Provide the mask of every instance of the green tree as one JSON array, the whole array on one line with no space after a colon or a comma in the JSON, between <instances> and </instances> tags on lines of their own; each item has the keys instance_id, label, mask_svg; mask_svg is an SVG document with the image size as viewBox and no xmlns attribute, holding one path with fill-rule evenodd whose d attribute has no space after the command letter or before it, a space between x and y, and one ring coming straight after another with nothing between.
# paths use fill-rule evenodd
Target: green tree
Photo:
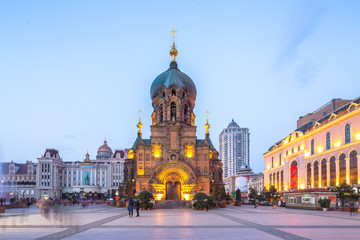
<instances>
[{"instance_id":1,"label":"green tree","mask_svg":"<svg viewBox=\"0 0 360 240\"><path fill-rule=\"evenodd\" d=\"M239 189L238 188L235 192L236 196L236 200L239 201L241 200L241 190Z\"/></svg>"},{"instance_id":2,"label":"green tree","mask_svg":"<svg viewBox=\"0 0 360 240\"><path fill-rule=\"evenodd\" d=\"M257 199L258 194L257 193L255 189L251 188L249 190L248 198L251 199Z\"/></svg>"},{"instance_id":3,"label":"green tree","mask_svg":"<svg viewBox=\"0 0 360 240\"><path fill-rule=\"evenodd\" d=\"M359 197L355 192L355 191L352 186L344 182L338 186L332 188L332 191L337 192L338 192L338 197L341 202L341 206L342 206L347 202L353 202L358 201Z\"/></svg>"},{"instance_id":4,"label":"green tree","mask_svg":"<svg viewBox=\"0 0 360 240\"><path fill-rule=\"evenodd\" d=\"M212 190L212 194L211 195L215 201L218 201L219 199L219 189L217 185L214 185Z\"/></svg>"},{"instance_id":5,"label":"green tree","mask_svg":"<svg viewBox=\"0 0 360 240\"><path fill-rule=\"evenodd\" d=\"M150 201L154 200L153 194L147 191L143 191L139 193L137 197L139 199L141 206L141 207L146 209L151 208L153 207L153 203Z\"/></svg>"},{"instance_id":6,"label":"green tree","mask_svg":"<svg viewBox=\"0 0 360 240\"><path fill-rule=\"evenodd\" d=\"M226 200L226 191L224 186L223 185L220 189L219 198L219 200Z\"/></svg>"},{"instance_id":7,"label":"green tree","mask_svg":"<svg viewBox=\"0 0 360 240\"><path fill-rule=\"evenodd\" d=\"M134 188L132 183L128 182L127 182L125 190L125 192L127 199L131 199L132 195L133 197Z\"/></svg>"}]
</instances>

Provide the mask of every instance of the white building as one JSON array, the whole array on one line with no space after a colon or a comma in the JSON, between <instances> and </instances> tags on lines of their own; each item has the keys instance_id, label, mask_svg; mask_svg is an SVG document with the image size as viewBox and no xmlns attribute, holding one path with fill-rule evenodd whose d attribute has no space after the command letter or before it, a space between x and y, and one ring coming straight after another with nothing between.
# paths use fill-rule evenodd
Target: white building
<instances>
[{"instance_id":1,"label":"white building","mask_svg":"<svg viewBox=\"0 0 360 240\"><path fill-rule=\"evenodd\" d=\"M221 159L223 163L223 172L224 178L234 175L242 168L250 168L249 154L250 134L248 128L240 128L237 123L233 119L227 128L223 130L219 136L219 145L220 155L219 159Z\"/></svg>"},{"instance_id":2,"label":"white building","mask_svg":"<svg viewBox=\"0 0 360 240\"><path fill-rule=\"evenodd\" d=\"M104 143L98 150L96 160L91 160L88 152L84 161L68 162L64 162L56 149L47 149L42 157L38 158L38 168L36 180L36 189L39 197L46 197L57 198L72 195L80 196L81 195L88 196L92 198L100 198L109 191L107 190L117 189L124 180L123 171L124 173L124 164L126 156L126 152L123 150L117 150L113 153L105 140Z\"/></svg>"}]
</instances>

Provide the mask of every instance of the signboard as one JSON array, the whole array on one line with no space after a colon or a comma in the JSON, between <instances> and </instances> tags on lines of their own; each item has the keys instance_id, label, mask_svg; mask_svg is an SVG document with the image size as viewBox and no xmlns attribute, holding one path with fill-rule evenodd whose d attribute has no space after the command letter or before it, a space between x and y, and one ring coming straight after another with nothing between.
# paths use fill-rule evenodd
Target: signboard
<instances>
[{"instance_id":1,"label":"signboard","mask_svg":"<svg viewBox=\"0 0 360 240\"><path fill-rule=\"evenodd\" d=\"M241 192L244 193L246 192L246 194L248 190L247 185L248 179L249 178L240 176L236 178L235 183L235 190L240 189Z\"/></svg>"},{"instance_id":2,"label":"signboard","mask_svg":"<svg viewBox=\"0 0 360 240\"><path fill-rule=\"evenodd\" d=\"M302 203L308 204L309 202L309 204L313 202L312 199L312 198L309 194L305 194L302 198Z\"/></svg>"}]
</instances>

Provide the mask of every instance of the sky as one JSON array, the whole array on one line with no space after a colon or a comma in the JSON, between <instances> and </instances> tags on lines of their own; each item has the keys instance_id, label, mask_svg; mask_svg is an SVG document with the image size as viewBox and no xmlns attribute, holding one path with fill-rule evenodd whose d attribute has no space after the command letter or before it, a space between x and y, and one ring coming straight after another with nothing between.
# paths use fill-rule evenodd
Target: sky
<instances>
[{"instance_id":1,"label":"sky","mask_svg":"<svg viewBox=\"0 0 360 240\"><path fill-rule=\"evenodd\" d=\"M28 160L34 161L49 148L57 148L64 161L82 161L87 151L94 159L98 148L106 138L112 150L131 147L137 135L138 110L142 109L143 137L149 138L152 108L150 96L150 85L158 75L168 69L171 59L169 52L172 38L170 32L174 27L178 32L177 37L178 61L179 69L191 77L198 89L195 110L198 139L204 138L206 117L205 111L209 109L210 137L218 150L218 135L234 119L240 127L250 128L250 165L256 173L264 170L263 154L275 143L296 129L296 122L299 117L315 110L334 98L353 99L360 96L360 1L199 1L14 1L0 1L0 162L24 162Z\"/></svg>"}]
</instances>

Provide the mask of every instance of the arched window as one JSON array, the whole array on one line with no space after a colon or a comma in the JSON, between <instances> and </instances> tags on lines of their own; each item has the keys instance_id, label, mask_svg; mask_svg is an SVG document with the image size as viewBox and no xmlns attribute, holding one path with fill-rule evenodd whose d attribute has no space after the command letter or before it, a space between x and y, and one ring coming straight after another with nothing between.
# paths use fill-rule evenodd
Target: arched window
<instances>
[{"instance_id":1,"label":"arched window","mask_svg":"<svg viewBox=\"0 0 360 240\"><path fill-rule=\"evenodd\" d=\"M331 136L329 131L326 135L326 150L329 150L331 147Z\"/></svg>"},{"instance_id":2,"label":"arched window","mask_svg":"<svg viewBox=\"0 0 360 240\"><path fill-rule=\"evenodd\" d=\"M171 104L171 114L170 121L174 121L172 120L176 121L176 105L173 101Z\"/></svg>"},{"instance_id":3,"label":"arched window","mask_svg":"<svg viewBox=\"0 0 360 240\"><path fill-rule=\"evenodd\" d=\"M353 150L354 151L350 152L350 184L358 184L358 172L357 155L357 151Z\"/></svg>"},{"instance_id":4,"label":"arched window","mask_svg":"<svg viewBox=\"0 0 360 240\"><path fill-rule=\"evenodd\" d=\"M326 187L327 185L327 171L326 160L325 158L321 160L321 187Z\"/></svg>"},{"instance_id":5,"label":"arched window","mask_svg":"<svg viewBox=\"0 0 360 240\"><path fill-rule=\"evenodd\" d=\"M341 184L345 182L346 182L346 161L345 159L346 157L344 153L342 153L339 157L339 183Z\"/></svg>"},{"instance_id":6,"label":"arched window","mask_svg":"<svg viewBox=\"0 0 360 240\"><path fill-rule=\"evenodd\" d=\"M306 169L306 174L307 184L307 188L311 188L311 163L308 163Z\"/></svg>"},{"instance_id":7,"label":"arched window","mask_svg":"<svg viewBox=\"0 0 360 240\"><path fill-rule=\"evenodd\" d=\"M318 188L319 186L319 162L317 161L315 161L314 166L314 188Z\"/></svg>"},{"instance_id":8,"label":"arched window","mask_svg":"<svg viewBox=\"0 0 360 240\"><path fill-rule=\"evenodd\" d=\"M160 104L159 109L159 122L163 122L163 106L164 105Z\"/></svg>"},{"instance_id":9,"label":"arched window","mask_svg":"<svg viewBox=\"0 0 360 240\"><path fill-rule=\"evenodd\" d=\"M347 124L345 127L345 144L350 143L351 141L351 128L350 124Z\"/></svg>"},{"instance_id":10,"label":"arched window","mask_svg":"<svg viewBox=\"0 0 360 240\"><path fill-rule=\"evenodd\" d=\"M214 178L214 174L215 175L213 170L211 170L211 180L215 180Z\"/></svg>"},{"instance_id":11,"label":"arched window","mask_svg":"<svg viewBox=\"0 0 360 240\"><path fill-rule=\"evenodd\" d=\"M281 177L280 175L281 180L280 185L280 190L283 190L284 188L284 177L283 170L281 170L281 175L280 173Z\"/></svg>"},{"instance_id":12,"label":"arched window","mask_svg":"<svg viewBox=\"0 0 360 240\"><path fill-rule=\"evenodd\" d=\"M276 175L277 182L276 180L277 185L276 188L278 192L280 189L280 181L279 176L280 178L279 174L279 170Z\"/></svg>"},{"instance_id":13,"label":"arched window","mask_svg":"<svg viewBox=\"0 0 360 240\"><path fill-rule=\"evenodd\" d=\"M189 106L185 105L184 110L184 122L187 123L188 123L188 107Z\"/></svg>"},{"instance_id":14,"label":"arched window","mask_svg":"<svg viewBox=\"0 0 360 240\"><path fill-rule=\"evenodd\" d=\"M290 181L291 187L291 189L297 189L298 187L298 174L297 163L298 162L294 161L291 164L290 173L291 183Z\"/></svg>"},{"instance_id":15,"label":"arched window","mask_svg":"<svg viewBox=\"0 0 360 240\"><path fill-rule=\"evenodd\" d=\"M273 181L272 179L273 184L272 184L275 188L276 186L275 187L276 184L276 180L275 182L276 178L276 173L273 173Z\"/></svg>"},{"instance_id":16,"label":"arched window","mask_svg":"<svg viewBox=\"0 0 360 240\"><path fill-rule=\"evenodd\" d=\"M175 89L172 89L171 94L172 96L176 96L176 92Z\"/></svg>"},{"instance_id":17,"label":"arched window","mask_svg":"<svg viewBox=\"0 0 360 240\"><path fill-rule=\"evenodd\" d=\"M330 184L335 185L336 183L336 165L335 158L333 155L330 159Z\"/></svg>"},{"instance_id":18,"label":"arched window","mask_svg":"<svg viewBox=\"0 0 360 240\"><path fill-rule=\"evenodd\" d=\"M183 91L182 98L185 98L185 91Z\"/></svg>"},{"instance_id":19,"label":"arched window","mask_svg":"<svg viewBox=\"0 0 360 240\"><path fill-rule=\"evenodd\" d=\"M315 143L313 138L311 141L311 155L314 155L315 151Z\"/></svg>"},{"instance_id":20,"label":"arched window","mask_svg":"<svg viewBox=\"0 0 360 240\"><path fill-rule=\"evenodd\" d=\"M272 174L270 174L269 177L269 186L273 185L272 182Z\"/></svg>"}]
</instances>

